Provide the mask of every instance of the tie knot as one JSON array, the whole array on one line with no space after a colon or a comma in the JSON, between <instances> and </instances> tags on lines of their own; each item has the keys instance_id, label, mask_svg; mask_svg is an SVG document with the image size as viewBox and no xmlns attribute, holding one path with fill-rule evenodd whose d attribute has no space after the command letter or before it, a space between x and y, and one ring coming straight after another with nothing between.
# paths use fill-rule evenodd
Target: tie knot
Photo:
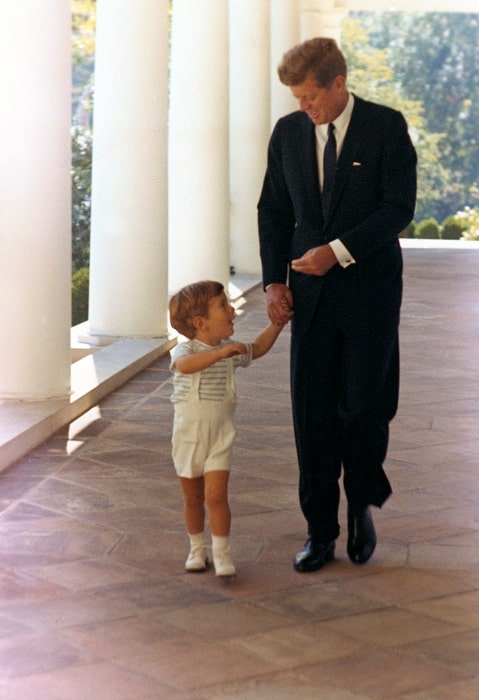
<instances>
[{"instance_id":1,"label":"tie knot","mask_svg":"<svg viewBox=\"0 0 479 700\"><path fill-rule=\"evenodd\" d=\"M329 123L328 126L328 137L331 137L334 133L335 127L333 123Z\"/></svg>"}]
</instances>

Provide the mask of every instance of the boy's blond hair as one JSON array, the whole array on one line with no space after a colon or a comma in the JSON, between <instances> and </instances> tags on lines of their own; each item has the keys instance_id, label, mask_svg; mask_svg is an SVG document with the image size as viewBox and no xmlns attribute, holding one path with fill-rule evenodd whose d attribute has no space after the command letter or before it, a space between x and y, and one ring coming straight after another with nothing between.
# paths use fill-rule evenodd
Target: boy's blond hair
<instances>
[{"instance_id":1,"label":"boy's blond hair","mask_svg":"<svg viewBox=\"0 0 479 700\"><path fill-rule=\"evenodd\" d=\"M185 286L172 296L169 303L170 325L181 334L190 339L194 338L196 334L196 330L193 322L194 317L199 316L208 317L209 301L224 292L224 285L220 282L205 280Z\"/></svg>"}]
</instances>

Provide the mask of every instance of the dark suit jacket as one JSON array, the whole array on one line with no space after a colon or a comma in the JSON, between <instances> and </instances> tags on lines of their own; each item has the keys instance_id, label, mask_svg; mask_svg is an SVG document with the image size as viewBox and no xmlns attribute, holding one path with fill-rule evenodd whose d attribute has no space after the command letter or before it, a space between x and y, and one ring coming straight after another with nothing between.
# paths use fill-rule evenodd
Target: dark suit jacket
<instances>
[{"instance_id":1,"label":"dark suit jacket","mask_svg":"<svg viewBox=\"0 0 479 700\"><path fill-rule=\"evenodd\" d=\"M280 119L273 130L268 151L268 165L258 206L259 234L264 286L274 282L288 282L292 290L295 304L294 332L303 333L308 327L325 278L295 273L289 270L290 261L303 255L308 249L339 238L357 262L344 269L337 265L326 275L332 282L336 279L349 290L348 305L352 315L375 314L377 322L398 324L401 295L402 257L397 235L410 223L414 213L416 190L416 154L408 134L406 123L401 113L390 108L355 97L354 108L338 162L333 192L327 219L323 218L316 153L314 125L305 113L297 111Z\"/></svg>"}]
</instances>

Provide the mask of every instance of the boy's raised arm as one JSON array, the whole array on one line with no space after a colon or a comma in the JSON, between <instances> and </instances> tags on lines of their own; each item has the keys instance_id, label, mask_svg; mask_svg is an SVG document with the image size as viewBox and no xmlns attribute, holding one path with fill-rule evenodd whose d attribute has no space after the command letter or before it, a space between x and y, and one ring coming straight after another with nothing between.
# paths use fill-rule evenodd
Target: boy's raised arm
<instances>
[{"instance_id":1,"label":"boy's raised arm","mask_svg":"<svg viewBox=\"0 0 479 700\"><path fill-rule=\"evenodd\" d=\"M203 370L221 360L232 356L246 353L246 346L242 343L234 342L221 347L178 357L175 361L173 368L184 374L191 374Z\"/></svg>"},{"instance_id":2,"label":"boy's raised arm","mask_svg":"<svg viewBox=\"0 0 479 700\"><path fill-rule=\"evenodd\" d=\"M267 353L273 345L284 327L283 325L276 325L271 323L268 327L264 329L256 339L252 342L253 352L253 359L257 359Z\"/></svg>"}]
</instances>

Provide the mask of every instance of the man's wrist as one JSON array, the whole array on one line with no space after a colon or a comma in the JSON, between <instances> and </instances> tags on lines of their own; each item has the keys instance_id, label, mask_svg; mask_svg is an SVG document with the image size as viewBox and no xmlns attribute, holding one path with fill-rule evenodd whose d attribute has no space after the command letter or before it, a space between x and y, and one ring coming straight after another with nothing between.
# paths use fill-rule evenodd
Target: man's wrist
<instances>
[{"instance_id":1,"label":"man's wrist","mask_svg":"<svg viewBox=\"0 0 479 700\"><path fill-rule=\"evenodd\" d=\"M332 250L335 256L341 267L345 268L352 264L354 264L356 261L349 251L339 239L332 240L334 241L329 242L329 246Z\"/></svg>"}]
</instances>

